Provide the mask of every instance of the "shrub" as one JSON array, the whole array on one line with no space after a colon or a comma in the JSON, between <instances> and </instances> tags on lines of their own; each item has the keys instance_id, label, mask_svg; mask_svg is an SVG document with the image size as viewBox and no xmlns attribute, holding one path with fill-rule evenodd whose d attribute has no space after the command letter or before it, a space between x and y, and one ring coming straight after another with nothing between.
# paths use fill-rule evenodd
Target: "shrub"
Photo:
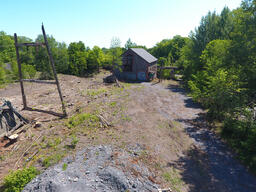
<instances>
[{"instance_id":1,"label":"shrub","mask_svg":"<svg viewBox=\"0 0 256 192\"><path fill-rule=\"evenodd\" d=\"M38 173L39 175L39 171L35 169L37 168L32 167L26 168L25 168L21 170L13 171L10 172L4 179L4 192L18 192L22 191L26 184L30 182L33 178L35 178Z\"/></svg>"},{"instance_id":2,"label":"shrub","mask_svg":"<svg viewBox=\"0 0 256 192\"><path fill-rule=\"evenodd\" d=\"M30 65L27 65L23 64L22 67L23 76L26 78L34 78L36 74L36 70L34 66Z\"/></svg>"},{"instance_id":3,"label":"shrub","mask_svg":"<svg viewBox=\"0 0 256 192\"><path fill-rule=\"evenodd\" d=\"M48 71L44 71L40 73L39 79L42 80L53 80L54 78L52 72Z\"/></svg>"},{"instance_id":4,"label":"shrub","mask_svg":"<svg viewBox=\"0 0 256 192\"><path fill-rule=\"evenodd\" d=\"M243 115L239 114L240 118L227 118L224 122L224 124L222 132L222 136L226 139L229 144L235 151L238 155L239 159L250 168L252 172L256 174L256 147L255 149L256 143L256 122L252 119L250 119L244 112Z\"/></svg>"},{"instance_id":5,"label":"shrub","mask_svg":"<svg viewBox=\"0 0 256 192\"><path fill-rule=\"evenodd\" d=\"M83 113L79 114L76 114L69 118L67 122L66 121L66 126L69 128L73 128L78 126L84 123L86 123L89 127L93 127L96 126L99 121L99 119L96 115L88 113Z\"/></svg>"}]
</instances>

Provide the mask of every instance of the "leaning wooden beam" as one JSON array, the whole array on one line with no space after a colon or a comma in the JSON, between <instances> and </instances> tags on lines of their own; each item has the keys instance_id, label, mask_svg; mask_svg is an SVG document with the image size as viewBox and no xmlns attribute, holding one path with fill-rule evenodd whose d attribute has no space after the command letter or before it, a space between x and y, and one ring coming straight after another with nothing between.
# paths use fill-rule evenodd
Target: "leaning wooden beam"
<instances>
[{"instance_id":1,"label":"leaning wooden beam","mask_svg":"<svg viewBox=\"0 0 256 192\"><path fill-rule=\"evenodd\" d=\"M42 80L28 79L22 79L23 82L30 82L35 83L48 84L56 84L56 82L54 81L48 81Z\"/></svg>"},{"instance_id":2,"label":"leaning wooden beam","mask_svg":"<svg viewBox=\"0 0 256 192\"><path fill-rule=\"evenodd\" d=\"M45 46L45 43L21 43L17 44L18 47L27 46Z\"/></svg>"},{"instance_id":3,"label":"leaning wooden beam","mask_svg":"<svg viewBox=\"0 0 256 192\"><path fill-rule=\"evenodd\" d=\"M64 102L61 91L60 86L57 75L54 63L53 57L51 53L47 38L44 27L42 24L42 30L45 43L47 50L51 65L53 72L56 82L57 87L59 94L62 105L62 108L64 116L67 116L66 110Z\"/></svg>"},{"instance_id":4,"label":"leaning wooden beam","mask_svg":"<svg viewBox=\"0 0 256 192\"><path fill-rule=\"evenodd\" d=\"M44 110L28 107L27 106L26 110L31 111L39 112L48 114L56 116L62 118L66 117L66 114L62 114L51 111Z\"/></svg>"},{"instance_id":5,"label":"leaning wooden beam","mask_svg":"<svg viewBox=\"0 0 256 192\"><path fill-rule=\"evenodd\" d=\"M162 69L178 69L178 67L174 67L168 66L170 67L159 67Z\"/></svg>"},{"instance_id":6,"label":"leaning wooden beam","mask_svg":"<svg viewBox=\"0 0 256 192\"><path fill-rule=\"evenodd\" d=\"M19 73L19 78L21 89L23 104L23 108L26 109L27 107L27 105L25 93L23 84L22 79L21 63L20 61L19 54L18 46L17 46L18 44L17 35L15 32L14 37L15 42L16 54L18 67Z\"/></svg>"}]
</instances>

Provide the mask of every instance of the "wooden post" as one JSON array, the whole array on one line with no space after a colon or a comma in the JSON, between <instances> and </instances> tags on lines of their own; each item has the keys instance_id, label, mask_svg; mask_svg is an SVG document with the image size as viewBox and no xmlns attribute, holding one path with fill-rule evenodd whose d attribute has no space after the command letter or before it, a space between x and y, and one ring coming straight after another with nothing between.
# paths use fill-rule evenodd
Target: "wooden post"
<instances>
[{"instance_id":1,"label":"wooden post","mask_svg":"<svg viewBox=\"0 0 256 192\"><path fill-rule=\"evenodd\" d=\"M163 66L164 64L162 60L160 71L160 77L159 82L162 82L162 77L163 73L162 75L163 71Z\"/></svg>"},{"instance_id":2,"label":"wooden post","mask_svg":"<svg viewBox=\"0 0 256 192\"><path fill-rule=\"evenodd\" d=\"M49 46L47 38L43 24L42 25L42 30L45 42L45 43L47 50L51 65L53 71L57 86L58 91L62 105L62 108L64 116L68 116L67 115L64 102L61 91L57 75L55 67L54 62Z\"/></svg>"},{"instance_id":3,"label":"wooden post","mask_svg":"<svg viewBox=\"0 0 256 192\"><path fill-rule=\"evenodd\" d=\"M14 37L15 42L16 54L18 67L19 73L19 78L21 89L23 104L23 109L26 109L27 107L27 105L25 93L23 84L22 77L21 65L19 55L18 44L17 35L15 32Z\"/></svg>"}]
</instances>

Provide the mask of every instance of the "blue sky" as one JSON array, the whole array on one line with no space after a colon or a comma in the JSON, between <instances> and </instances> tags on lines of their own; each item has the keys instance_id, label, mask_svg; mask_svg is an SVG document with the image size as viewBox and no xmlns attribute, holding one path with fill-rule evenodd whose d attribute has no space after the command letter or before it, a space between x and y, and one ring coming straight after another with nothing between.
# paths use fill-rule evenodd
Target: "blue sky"
<instances>
[{"instance_id":1,"label":"blue sky","mask_svg":"<svg viewBox=\"0 0 256 192\"><path fill-rule=\"evenodd\" d=\"M176 35L188 36L189 32L199 25L200 20L202 16L206 15L209 10L220 12L225 5L232 9L237 8L240 4L242 0L0 0L0 30L12 35L14 33L34 39L41 33L41 24L43 21L47 33L54 36L57 41L69 43L80 40L84 42L86 46L92 47L95 45L102 47L109 47L112 37L119 37L123 46L128 38L140 45L145 45L148 47L152 47L158 42L165 38L171 38Z\"/></svg>"}]
</instances>

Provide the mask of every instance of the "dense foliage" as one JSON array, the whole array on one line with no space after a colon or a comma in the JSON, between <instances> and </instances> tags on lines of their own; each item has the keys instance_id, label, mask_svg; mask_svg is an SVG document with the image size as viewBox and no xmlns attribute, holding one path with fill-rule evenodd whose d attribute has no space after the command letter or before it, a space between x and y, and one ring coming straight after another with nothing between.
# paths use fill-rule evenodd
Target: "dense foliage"
<instances>
[{"instance_id":1,"label":"dense foliage","mask_svg":"<svg viewBox=\"0 0 256 192\"><path fill-rule=\"evenodd\" d=\"M186 44L182 49L178 63L183 70L184 80L186 85L191 91L191 95L195 101L200 102L208 111L209 120L213 121L217 120L223 122L222 134L238 154L241 159L256 173L256 153L255 149L256 133L255 111L256 93L256 0L246 0L242 2L240 7L235 10L230 11L226 6L219 15L215 12L209 12L206 16L202 18L200 25L191 34Z\"/></svg>"},{"instance_id":2,"label":"dense foliage","mask_svg":"<svg viewBox=\"0 0 256 192\"><path fill-rule=\"evenodd\" d=\"M100 68L112 69L115 63L116 64L120 65L121 59L121 55L125 49L120 48L120 43L112 47L112 43L110 49L102 48L95 46L91 49L85 46L83 42L71 42L68 47L65 43L57 42L52 36L48 36L48 42L53 56L56 69L58 73L68 74L80 76L87 76L99 72ZM20 58L22 66L23 78L35 78L37 70L41 75L37 78L44 79L52 79L53 77L50 66L47 51L44 47L33 48L19 47L20 54ZM4 32L0 32L0 86L5 83L7 83L18 79L18 71L16 58L16 54L13 37ZM18 37L18 42L23 43L32 42L32 39L25 37ZM38 35L34 42L44 42L43 35ZM120 41L117 37L115 41Z\"/></svg>"},{"instance_id":3,"label":"dense foliage","mask_svg":"<svg viewBox=\"0 0 256 192\"><path fill-rule=\"evenodd\" d=\"M4 180L4 192L18 192L22 191L26 184L30 182L33 178L35 178L38 173L39 175L39 171L35 170L37 169L33 167L28 167L30 168L23 168L25 169L10 172L10 174L5 177Z\"/></svg>"}]
</instances>

